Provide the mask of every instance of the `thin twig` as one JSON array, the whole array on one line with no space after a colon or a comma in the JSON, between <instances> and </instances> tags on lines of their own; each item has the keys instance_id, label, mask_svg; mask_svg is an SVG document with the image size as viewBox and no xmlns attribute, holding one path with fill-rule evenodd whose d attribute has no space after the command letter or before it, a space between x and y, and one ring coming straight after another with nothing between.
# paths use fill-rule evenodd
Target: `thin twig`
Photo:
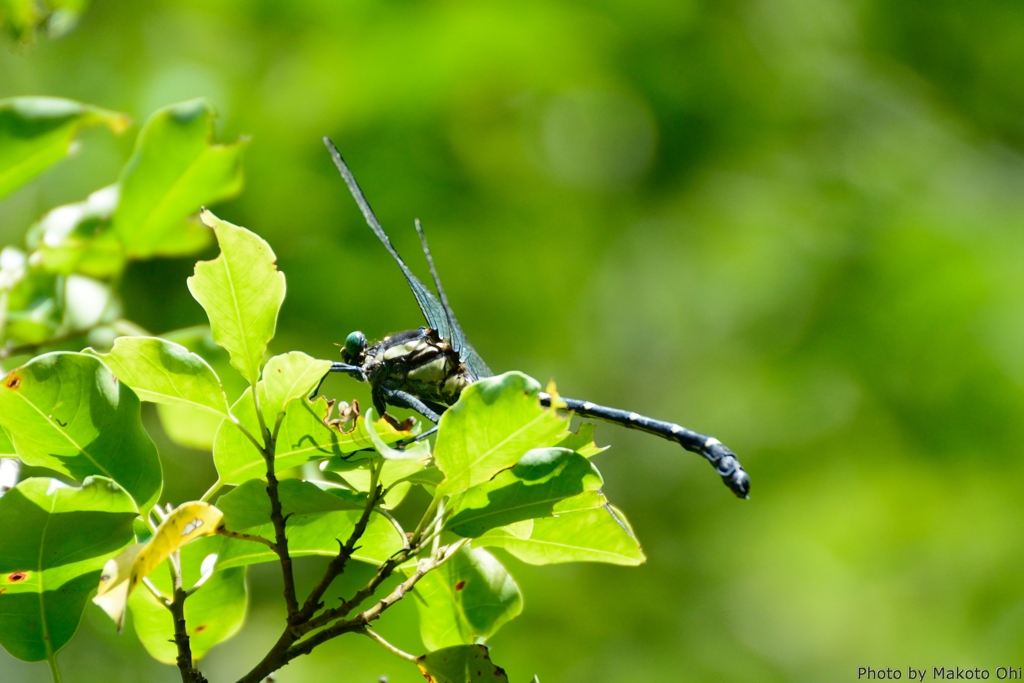
<instances>
[{"instance_id":1,"label":"thin twig","mask_svg":"<svg viewBox=\"0 0 1024 683\"><path fill-rule=\"evenodd\" d=\"M274 542L261 536L231 531L225 528L217 529L218 534L235 539L260 543L267 546L277 554L278 552L278 547Z\"/></svg>"},{"instance_id":2,"label":"thin twig","mask_svg":"<svg viewBox=\"0 0 1024 683\"><path fill-rule=\"evenodd\" d=\"M264 445L260 443L258 439L242 424L240 420L230 413L229 418L232 422L253 445L262 455L265 451Z\"/></svg>"},{"instance_id":3,"label":"thin twig","mask_svg":"<svg viewBox=\"0 0 1024 683\"><path fill-rule=\"evenodd\" d=\"M298 627L297 635L309 631L302 628L322 606L321 599L336 577L340 575L354 552L356 544L365 532L366 527L377 503L383 495L378 485L378 481L384 462L382 457L378 465L371 467L371 478L366 505L349 538L329 564L323 576L320 581L307 598L302 608L297 615L292 627Z\"/></svg>"},{"instance_id":4,"label":"thin twig","mask_svg":"<svg viewBox=\"0 0 1024 683\"><path fill-rule=\"evenodd\" d=\"M170 608L171 600L164 596L148 577L143 577L142 581L145 586L158 601L165 607Z\"/></svg>"},{"instance_id":5,"label":"thin twig","mask_svg":"<svg viewBox=\"0 0 1024 683\"><path fill-rule=\"evenodd\" d=\"M375 512L386 518L393 526L403 540L405 549L409 549L409 538L398 520L387 510L382 507L376 509ZM381 497L382 498L387 495L384 492Z\"/></svg>"},{"instance_id":6,"label":"thin twig","mask_svg":"<svg viewBox=\"0 0 1024 683\"><path fill-rule=\"evenodd\" d=\"M467 541L461 541L453 545L443 548L439 557L422 560L412 575L398 586L388 595L352 619L338 622L312 635L289 648L284 654L282 666L298 656L308 654L317 646L342 634L361 630L377 619L391 606L403 598L425 574L447 561Z\"/></svg>"},{"instance_id":7,"label":"thin twig","mask_svg":"<svg viewBox=\"0 0 1024 683\"><path fill-rule=\"evenodd\" d=\"M359 632L378 643L387 650L393 654L401 658L414 663L419 659L416 656L408 653L398 648L386 640L372 629L366 628Z\"/></svg>"}]
</instances>

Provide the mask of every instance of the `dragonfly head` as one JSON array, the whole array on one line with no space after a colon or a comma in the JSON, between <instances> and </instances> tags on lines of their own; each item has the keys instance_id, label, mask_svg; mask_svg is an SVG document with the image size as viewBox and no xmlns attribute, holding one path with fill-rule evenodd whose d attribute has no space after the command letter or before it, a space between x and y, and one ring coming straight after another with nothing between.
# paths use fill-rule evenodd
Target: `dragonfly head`
<instances>
[{"instance_id":1,"label":"dragonfly head","mask_svg":"<svg viewBox=\"0 0 1024 683\"><path fill-rule=\"evenodd\" d=\"M346 339L342 352L343 359L346 363L355 364L360 364L362 355L367 347L367 340L364 334L360 331L353 331Z\"/></svg>"}]
</instances>

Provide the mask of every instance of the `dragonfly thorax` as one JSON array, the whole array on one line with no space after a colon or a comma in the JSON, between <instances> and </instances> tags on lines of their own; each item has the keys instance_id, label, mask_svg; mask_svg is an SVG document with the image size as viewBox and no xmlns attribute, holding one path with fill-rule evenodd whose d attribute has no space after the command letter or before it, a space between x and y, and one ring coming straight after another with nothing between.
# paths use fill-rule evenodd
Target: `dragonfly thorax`
<instances>
[{"instance_id":1,"label":"dragonfly thorax","mask_svg":"<svg viewBox=\"0 0 1024 683\"><path fill-rule=\"evenodd\" d=\"M362 352L360 360L367 381L375 388L379 387L406 392L423 400L443 405L450 405L456 401L464 388L473 381L469 372L457 353L448 341L441 338L437 331L427 326L387 336Z\"/></svg>"}]
</instances>

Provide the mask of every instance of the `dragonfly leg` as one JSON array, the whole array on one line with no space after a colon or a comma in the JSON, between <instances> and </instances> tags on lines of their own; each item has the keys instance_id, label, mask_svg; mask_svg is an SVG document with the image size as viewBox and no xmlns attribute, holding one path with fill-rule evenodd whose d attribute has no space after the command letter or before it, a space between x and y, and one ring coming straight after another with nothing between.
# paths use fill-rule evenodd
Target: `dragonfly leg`
<instances>
[{"instance_id":1,"label":"dragonfly leg","mask_svg":"<svg viewBox=\"0 0 1024 683\"><path fill-rule=\"evenodd\" d=\"M342 372L346 373L360 381L365 381L365 376L361 367L339 362L334 362L326 374L321 378L316 387L309 396L309 400L313 400L320 391L322 385L331 372Z\"/></svg>"},{"instance_id":2,"label":"dragonfly leg","mask_svg":"<svg viewBox=\"0 0 1024 683\"><path fill-rule=\"evenodd\" d=\"M733 452L716 439L693 431L676 424L650 418L636 413L599 405L590 402L560 397L569 410L583 417L594 418L646 432L679 443L685 449L703 456L713 465L725 484L739 497L745 499L749 497L750 479ZM541 392L540 399L543 406L551 406L551 396Z\"/></svg>"},{"instance_id":3,"label":"dragonfly leg","mask_svg":"<svg viewBox=\"0 0 1024 683\"><path fill-rule=\"evenodd\" d=\"M389 404L411 409L419 413L432 422L436 423L440 420L440 415L429 407L420 399L407 392L395 389L391 389L382 387L381 392L384 401Z\"/></svg>"}]
</instances>

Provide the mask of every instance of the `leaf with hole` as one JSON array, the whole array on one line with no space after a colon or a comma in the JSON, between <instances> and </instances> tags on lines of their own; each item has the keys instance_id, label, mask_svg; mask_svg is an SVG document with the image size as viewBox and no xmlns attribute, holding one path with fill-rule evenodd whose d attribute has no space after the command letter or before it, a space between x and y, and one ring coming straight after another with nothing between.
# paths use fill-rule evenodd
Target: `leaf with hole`
<instances>
[{"instance_id":1,"label":"leaf with hole","mask_svg":"<svg viewBox=\"0 0 1024 683\"><path fill-rule=\"evenodd\" d=\"M106 564L93 602L102 608L115 622L119 632L123 626L127 600L139 583L173 553L195 539L216 533L222 524L223 514L216 507L204 502L195 501L184 503L167 515L151 538L145 543L134 544Z\"/></svg>"}]
</instances>

